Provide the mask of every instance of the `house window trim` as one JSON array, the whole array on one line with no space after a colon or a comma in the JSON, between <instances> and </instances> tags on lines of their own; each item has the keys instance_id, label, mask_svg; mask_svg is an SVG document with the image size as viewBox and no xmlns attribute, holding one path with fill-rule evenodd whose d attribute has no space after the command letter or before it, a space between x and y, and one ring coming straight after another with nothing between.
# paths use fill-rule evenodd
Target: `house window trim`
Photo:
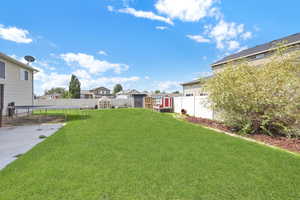
<instances>
[{"instance_id":1,"label":"house window trim","mask_svg":"<svg viewBox=\"0 0 300 200\"><path fill-rule=\"evenodd\" d=\"M4 80L4 82L7 78L7 69L6 65L7 66L6 64L7 63L1 60L0 61L0 62L4 63L4 78L0 77L0 80Z\"/></svg>"},{"instance_id":2,"label":"house window trim","mask_svg":"<svg viewBox=\"0 0 300 200\"><path fill-rule=\"evenodd\" d=\"M21 81L29 81L30 79L30 74L29 70L24 69L20 69L20 79ZM26 80L25 76L25 72L27 72L28 73L27 80Z\"/></svg>"}]
</instances>

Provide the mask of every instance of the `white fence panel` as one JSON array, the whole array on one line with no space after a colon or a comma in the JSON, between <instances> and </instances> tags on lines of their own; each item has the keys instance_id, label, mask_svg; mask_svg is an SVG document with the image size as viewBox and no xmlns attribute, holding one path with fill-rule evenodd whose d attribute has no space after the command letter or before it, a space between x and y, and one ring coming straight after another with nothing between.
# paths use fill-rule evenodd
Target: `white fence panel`
<instances>
[{"instance_id":1,"label":"white fence panel","mask_svg":"<svg viewBox=\"0 0 300 200\"><path fill-rule=\"evenodd\" d=\"M95 107L98 103L98 99L37 99L35 100L34 101L34 105L37 106L72 106L89 107Z\"/></svg>"},{"instance_id":2,"label":"white fence panel","mask_svg":"<svg viewBox=\"0 0 300 200\"><path fill-rule=\"evenodd\" d=\"M191 96L189 97L175 97L174 100L174 112L177 113L181 113L181 110L184 109L186 110L188 115L198 117L210 119L214 119L214 113L209 104L208 99L206 96Z\"/></svg>"},{"instance_id":3,"label":"white fence panel","mask_svg":"<svg viewBox=\"0 0 300 200\"><path fill-rule=\"evenodd\" d=\"M99 104L98 103L99 99L38 99L34 100L34 105L37 106L71 106L90 107L94 107ZM111 105L115 107L132 107L132 99L130 98L126 99L109 99L110 102L111 100Z\"/></svg>"},{"instance_id":4,"label":"white fence panel","mask_svg":"<svg viewBox=\"0 0 300 200\"><path fill-rule=\"evenodd\" d=\"M132 107L132 99L130 98L126 98L128 99L113 99L111 100L112 106L117 107Z\"/></svg>"}]
</instances>

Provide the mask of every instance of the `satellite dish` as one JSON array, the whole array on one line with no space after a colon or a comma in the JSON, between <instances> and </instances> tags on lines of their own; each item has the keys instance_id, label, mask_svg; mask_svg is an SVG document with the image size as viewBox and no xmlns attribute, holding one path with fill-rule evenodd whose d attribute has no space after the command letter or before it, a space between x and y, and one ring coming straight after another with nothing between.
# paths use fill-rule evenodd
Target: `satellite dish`
<instances>
[{"instance_id":1,"label":"satellite dish","mask_svg":"<svg viewBox=\"0 0 300 200\"><path fill-rule=\"evenodd\" d=\"M31 56L25 56L24 58L28 63L28 65L36 60L35 59L35 58Z\"/></svg>"}]
</instances>

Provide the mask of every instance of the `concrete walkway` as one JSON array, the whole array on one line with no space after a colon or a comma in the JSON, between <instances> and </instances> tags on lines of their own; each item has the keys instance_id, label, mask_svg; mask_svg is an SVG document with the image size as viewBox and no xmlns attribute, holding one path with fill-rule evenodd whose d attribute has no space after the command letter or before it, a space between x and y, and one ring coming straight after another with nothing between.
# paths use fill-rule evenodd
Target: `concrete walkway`
<instances>
[{"instance_id":1,"label":"concrete walkway","mask_svg":"<svg viewBox=\"0 0 300 200\"><path fill-rule=\"evenodd\" d=\"M23 154L30 150L36 145L44 140L39 138L39 136L43 135L48 137L53 134L64 125L62 124L41 124L43 125L24 126L12 127L8 127L0 128L0 170L2 169L10 163L17 159L17 155Z\"/></svg>"}]
</instances>

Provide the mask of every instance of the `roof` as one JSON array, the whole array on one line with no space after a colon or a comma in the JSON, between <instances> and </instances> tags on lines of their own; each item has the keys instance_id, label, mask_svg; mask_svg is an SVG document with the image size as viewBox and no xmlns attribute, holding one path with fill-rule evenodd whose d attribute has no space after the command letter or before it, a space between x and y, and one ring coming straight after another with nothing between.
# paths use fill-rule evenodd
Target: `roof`
<instances>
[{"instance_id":1,"label":"roof","mask_svg":"<svg viewBox=\"0 0 300 200\"><path fill-rule=\"evenodd\" d=\"M132 90L123 90L117 93L117 95L129 95L140 94L144 94L142 93L141 93L138 91L134 89Z\"/></svg>"},{"instance_id":2,"label":"roof","mask_svg":"<svg viewBox=\"0 0 300 200\"><path fill-rule=\"evenodd\" d=\"M19 66L28 70L38 72L38 70L34 68L19 61L11 57L6 55L6 54L0 52L0 58L1 58L8 61L13 63Z\"/></svg>"},{"instance_id":3,"label":"roof","mask_svg":"<svg viewBox=\"0 0 300 200\"><path fill-rule=\"evenodd\" d=\"M175 93L161 93L157 94L153 93L154 94L148 94L148 96L153 97L173 97L182 96L182 94L178 93L179 94Z\"/></svg>"},{"instance_id":4,"label":"roof","mask_svg":"<svg viewBox=\"0 0 300 200\"><path fill-rule=\"evenodd\" d=\"M97 87L99 88L95 88L89 91L99 90L103 90L110 91L110 89L103 87Z\"/></svg>"},{"instance_id":5,"label":"roof","mask_svg":"<svg viewBox=\"0 0 300 200\"><path fill-rule=\"evenodd\" d=\"M199 79L192 81L183 83L180 85L184 86L189 85L199 84L200 83L200 79Z\"/></svg>"},{"instance_id":6,"label":"roof","mask_svg":"<svg viewBox=\"0 0 300 200\"><path fill-rule=\"evenodd\" d=\"M300 33L296 33L296 34L291 35L263 44L241 51L235 54L230 55L212 64L212 67L214 67L218 65L227 63L228 61L232 61L237 59L246 57L250 56L255 55L273 50L276 48L277 48L277 44L283 42L285 43L285 46L291 46L289 45L300 43Z\"/></svg>"},{"instance_id":7,"label":"roof","mask_svg":"<svg viewBox=\"0 0 300 200\"><path fill-rule=\"evenodd\" d=\"M212 78L212 76L206 76L208 77L199 78L199 79L184 83L181 83L182 87L183 86L191 85L200 84L202 80L206 80Z\"/></svg>"}]
</instances>

